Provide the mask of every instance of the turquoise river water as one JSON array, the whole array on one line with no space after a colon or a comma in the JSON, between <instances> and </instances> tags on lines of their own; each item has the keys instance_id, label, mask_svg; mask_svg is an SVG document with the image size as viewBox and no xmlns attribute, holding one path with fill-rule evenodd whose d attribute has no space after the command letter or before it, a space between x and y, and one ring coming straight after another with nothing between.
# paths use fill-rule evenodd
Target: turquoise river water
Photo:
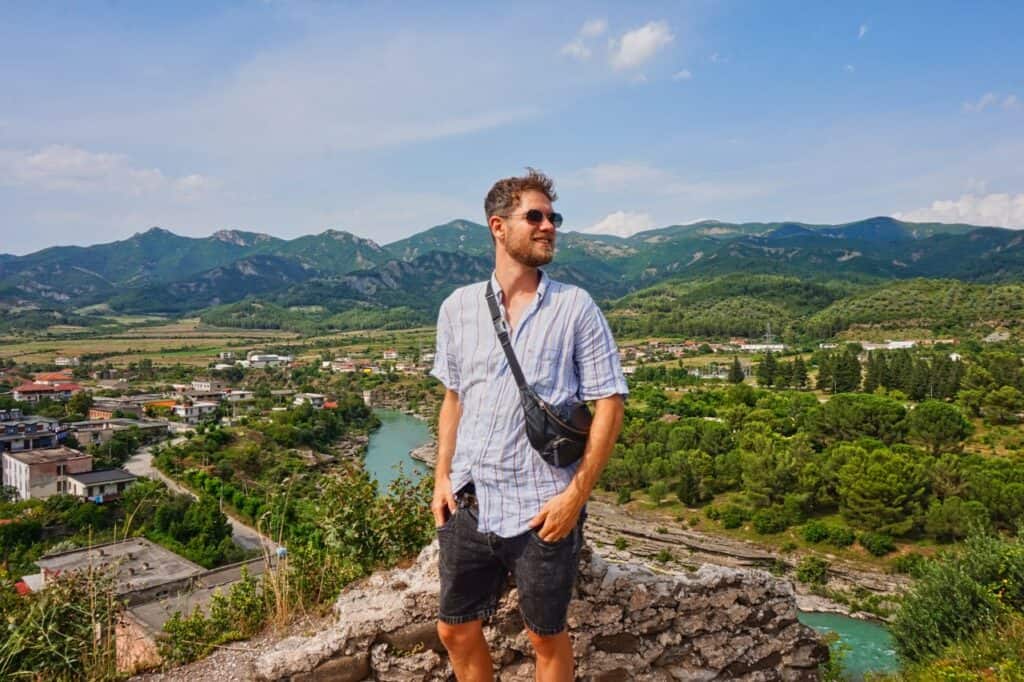
<instances>
[{"instance_id":1,"label":"turquoise river water","mask_svg":"<svg viewBox=\"0 0 1024 682\"><path fill-rule=\"evenodd\" d=\"M427 466L409 457L410 451L428 441L430 437L429 429L423 421L395 410L379 409L374 411L381 421L381 427L370 435L365 465L370 474L377 480L379 490L384 492L401 471L417 480L429 470ZM880 625L836 614L820 613L800 613L799 618L802 622L820 632L836 632L849 649L845 659L845 668L851 680L861 680L866 672L892 672L898 668L891 638L887 630Z\"/></svg>"}]
</instances>

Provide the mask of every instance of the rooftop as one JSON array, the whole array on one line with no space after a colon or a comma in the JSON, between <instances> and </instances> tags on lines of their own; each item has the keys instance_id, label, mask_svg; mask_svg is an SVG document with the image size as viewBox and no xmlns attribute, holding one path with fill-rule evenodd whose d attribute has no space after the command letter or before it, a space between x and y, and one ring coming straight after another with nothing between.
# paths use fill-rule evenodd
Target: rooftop
<instances>
[{"instance_id":1,"label":"rooftop","mask_svg":"<svg viewBox=\"0 0 1024 682\"><path fill-rule=\"evenodd\" d=\"M5 455L25 464L32 465L62 461L73 459L91 457L90 455L65 446L59 446L54 448L30 450L19 452L6 452Z\"/></svg>"},{"instance_id":2,"label":"rooftop","mask_svg":"<svg viewBox=\"0 0 1024 682\"><path fill-rule=\"evenodd\" d=\"M143 589L192 576L204 572L203 568L143 538L133 538L128 540L98 545L90 548L70 551L44 557L35 562L41 569L49 573L78 570L90 566L116 566L117 593L122 594L139 589Z\"/></svg>"},{"instance_id":3,"label":"rooftop","mask_svg":"<svg viewBox=\"0 0 1024 682\"><path fill-rule=\"evenodd\" d=\"M129 472L118 468L112 468L110 469L103 469L80 473L68 474L67 477L75 480L85 485L92 485L102 483L107 483L127 481L134 481L137 477Z\"/></svg>"}]
</instances>

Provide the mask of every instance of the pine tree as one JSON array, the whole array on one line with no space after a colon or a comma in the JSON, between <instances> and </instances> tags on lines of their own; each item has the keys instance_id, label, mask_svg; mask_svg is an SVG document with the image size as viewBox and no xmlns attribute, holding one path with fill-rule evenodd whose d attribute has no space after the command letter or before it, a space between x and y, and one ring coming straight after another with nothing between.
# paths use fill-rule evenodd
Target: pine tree
<instances>
[{"instance_id":1,"label":"pine tree","mask_svg":"<svg viewBox=\"0 0 1024 682\"><path fill-rule=\"evenodd\" d=\"M848 348L837 360L833 372L833 377L834 393L856 392L860 387L861 383L861 365L855 353Z\"/></svg>"},{"instance_id":2,"label":"pine tree","mask_svg":"<svg viewBox=\"0 0 1024 682\"><path fill-rule=\"evenodd\" d=\"M877 388L884 385L884 362L881 353L877 352L868 352L867 367L863 389L867 393L874 393Z\"/></svg>"},{"instance_id":3,"label":"pine tree","mask_svg":"<svg viewBox=\"0 0 1024 682\"><path fill-rule=\"evenodd\" d=\"M738 357L734 356L728 375L728 381L731 383L738 384L744 382L744 373Z\"/></svg>"},{"instance_id":4,"label":"pine tree","mask_svg":"<svg viewBox=\"0 0 1024 682\"><path fill-rule=\"evenodd\" d=\"M758 364L757 371L757 378L759 386L771 386L775 381L775 377L777 369L777 364L773 353L769 351L766 354L762 362Z\"/></svg>"},{"instance_id":5,"label":"pine tree","mask_svg":"<svg viewBox=\"0 0 1024 682\"><path fill-rule=\"evenodd\" d=\"M798 390L802 390L807 388L808 380L808 374L806 366L803 360L802 356L798 355L793 362L791 385Z\"/></svg>"},{"instance_id":6,"label":"pine tree","mask_svg":"<svg viewBox=\"0 0 1024 682\"><path fill-rule=\"evenodd\" d=\"M834 367L834 357L832 353L821 354L818 363L819 370L817 377L816 386L817 390L835 392L833 375Z\"/></svg>"},{"instance_id":7,"label":"pine tree","mask_svg":"<svg viewBox=\"0 0 1024 682\"><path fill-rule=\"evenodd\" d=\"M776 371L774 385L778 388L788 388L792 385L793 369L794 362L779 362Z\"/></svg>"}]
</instances>

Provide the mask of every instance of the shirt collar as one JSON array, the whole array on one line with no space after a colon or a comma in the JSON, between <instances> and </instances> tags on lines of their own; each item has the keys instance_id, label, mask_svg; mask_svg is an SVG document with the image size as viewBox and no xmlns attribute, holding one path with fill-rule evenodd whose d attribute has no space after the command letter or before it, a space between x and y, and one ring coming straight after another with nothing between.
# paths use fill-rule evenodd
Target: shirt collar
<instances>
[{"instance_id":1,"label":"shirt collar","mask_svg":"<svg viewBox=\"0 0 1024 682\"><path fill-rule=\"evenodd\" d=\"M549 282L549 278L545 271L539 269L540 275L540 279L536 293L538 302L543 300ZM492 270L491 281L491 285L500 303L504 304L504 293L496 277L496 272Z\"/></svg>"}]
</instances>

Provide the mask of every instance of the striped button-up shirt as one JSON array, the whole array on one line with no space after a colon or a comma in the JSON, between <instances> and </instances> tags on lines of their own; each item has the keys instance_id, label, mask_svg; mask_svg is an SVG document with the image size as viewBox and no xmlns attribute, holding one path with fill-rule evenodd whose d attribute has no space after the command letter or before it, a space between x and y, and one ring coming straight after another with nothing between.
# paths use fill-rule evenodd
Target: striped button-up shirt
<instances>
[{"instance_id":1,"label":"striped button-up shirt","mask_svg":"<svg viewBox=\"0 0 1024 682\"><path fill-rule=\"evenodd\" d=\"M451 471L451 486L454 492L473 482L479 506L479 530L510 538L529 530L528 522L548 500L567 488L578 464L562 468L548 465L528 442L518 388L495 332L485 297L486 281L456 289L441 305L437 329L437 350L432 372L447 388L458 393L462 410ZM605 318L588 293L577 287L555 281L542 272L536 296L509 335L526 379L542 399L557 406L571 401L586 401L629 392L619 362L617 348ZM492 274L491 282L503 314L507 320L500 286Z\"/></svg>"}]
</instances>

